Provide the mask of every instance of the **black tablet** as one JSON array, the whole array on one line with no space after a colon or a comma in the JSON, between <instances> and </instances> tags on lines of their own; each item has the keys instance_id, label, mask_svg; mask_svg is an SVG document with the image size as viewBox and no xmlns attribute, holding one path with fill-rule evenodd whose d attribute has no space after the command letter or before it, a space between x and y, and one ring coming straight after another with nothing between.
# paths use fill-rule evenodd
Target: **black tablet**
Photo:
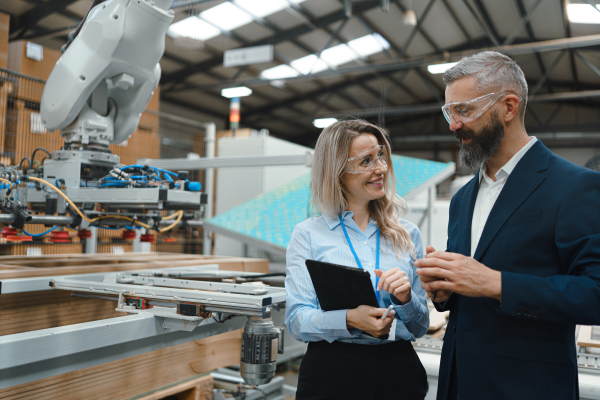
<instances>
[{"instance_id":1,"label":"black tablet","mask_svg":"<svg viewBox=\"0 0 600 400\"><path fill-rule=\"evenodd\" d=\"M315 289L320 306L325 311L331 311L343 309L352 309L362 305L367 305L375 307L379 307L374 289L371 282L369 272L364 270L335 264L313 260L306 260L306 265Z\"/></svg>"},{"instance_id":2,"label":"black tablet","mask_svg":"<svg viewBox=\"0 0 600 400\"><path fill-rule=\"evenodd\" d=\"M312 281L321 309L325 311L330 311L356 308L361 305L366 305L379 308L375 291L372 285L369 272L364 270L330 263L313 260L306 260L306 265ZM383 340L387 339L389 335L386 334L378 338Z\"/></svg>"}]
</instances>

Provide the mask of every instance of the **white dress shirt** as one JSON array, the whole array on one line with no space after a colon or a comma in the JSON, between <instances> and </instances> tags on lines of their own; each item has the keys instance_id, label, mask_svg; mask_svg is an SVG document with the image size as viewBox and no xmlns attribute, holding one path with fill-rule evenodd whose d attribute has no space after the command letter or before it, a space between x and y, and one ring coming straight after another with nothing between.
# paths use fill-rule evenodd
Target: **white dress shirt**
<instances>
[{"instance_id":1,"label":"white dress shirt","mask_svg":"<svg viewBox=\"0 0 600 400\"><path fill-rule=\"evenodd\" d=\"M471 256L473 257L490 213L509 176L521 159L537 140L536 136L531 138L528 143L507 162L495 175L496 180L495 182L486 174L487 167L484 162L479 172L479 189L474 209L471 232Z\"/></svg>"}]
</instances>

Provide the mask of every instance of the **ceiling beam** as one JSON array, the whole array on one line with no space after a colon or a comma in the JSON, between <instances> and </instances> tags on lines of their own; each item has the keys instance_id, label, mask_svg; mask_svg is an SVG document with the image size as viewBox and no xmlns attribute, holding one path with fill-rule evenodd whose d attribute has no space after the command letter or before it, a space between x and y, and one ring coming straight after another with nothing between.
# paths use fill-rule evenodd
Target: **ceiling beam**
<instances>
[{"instance_id":1,"label":"ceiling beam","mask_svg":"<svg viewBox=\"0 0 600 400\"><path fill-rule=\"evenodd\" d=\"M516 55L572 49L582 48L600 45L600 34L542 41L489 48L470 49L448 52L444 54L436 54L414 57L408 59L372 64L364 66L339 68L334 70L328 70L317 73L278 79L287 82L310 80L323 77L330 77L348 74L357 74L375 72L391 72L418 68L441 61L459 60L468 55L490 50L499 52L508 55ZM269 79L260 78L238 81L227 81L215 84L202 86L205 87L222 88L240 86L258 86L270 83Z\"/></svg>"},{"instance_id":2,"label":"ceiling beam","mask_svg":"<svg viewBox=\"0 0 600 400\"><path fill-rule=\"evenodd\" d=\"M533 10L532 8L529 13L526 13L526 9L524 5L523 0L515 0L518 11L522 19L526 14L530 15ZM542 58L540 52L534 52L535 56L542 75L545 75L547 72ZM530 22L527 19L525 26L529 39L531 42L537 41ZM553 92L551 85L547 83L546 86L547 90L551 93ZM504 43L507 44L509 38L507 38ZM539 0L537 4L535 5L539 4ZM514 39L509 44L511 44Z\"/></svg>"},{"instance_id":3,"label":"ceiling beam","mask_svg":"<svg viewBox=\"0 0 600 400\"><path fill-rule=\"evenodd\" d=\"M347 110L331 113L319 113L312 115L304 115L297 120L312 120L318 118L341 118L349 115L364 118L375 117L381 115L409 115L424 114L441 113L442 102L402 106L398 107L390 107L383 109L377 108L354 110ZM567 101L600 97L600 89L596 90L591 90L575 92L571 92L553 93L537 95L532 94L528 99L528 103ZM546 80L542 79L538 81L538 85L542 84Z\"/></svg>"},{"instance_id":4,"label":"ceiling beam","mask_svg":"<svg viewBox=\"0 0 600 400\"><path fill-rule=\"evenodd\" d=\"M34 27L39 21L55 12L63 10L77 0L49 0L39 4L34 8L19 16L10 19L10 31L11 39L14 40L22 38L29 29Z\"/></svg>"},{"instance_id":5,"label":"ceiling beam","mask_svg":"<svg viewBox=\"0 0 600 400\"><path fill-rule=\"evenodd\" d=\"M161 83L164 84L180 80L194 73L201 72L223 64L223 59L222 55L205 61L191 65L173 73L161 76ZM307 33L314 29L307 25L300 25L300 26L284 31L277 35L268 37L248 44L248 46L254 46L270 44L276 44L291 40ZM334 12L319 19L315 25L317 28L321 28L346 18L344 10ZM379 3L370 3L360 3L355 5L355 9L359 12L365 11L379 6Z\"/></svg>"},{"instance_id":6,"label":"ceiling beam","mask_svg":"<svg viewBox=\"0 0 600 400\"><path fill-rule=\"evenodd\" d=\"M469 33L467 32L466 28L459 18L458 15L453 7L449 2L448 0L442 0L442 2L448 11L452 18L463 34L467 40L471 45L473 44L473 40Z\"/></svg>"}]
</instances>

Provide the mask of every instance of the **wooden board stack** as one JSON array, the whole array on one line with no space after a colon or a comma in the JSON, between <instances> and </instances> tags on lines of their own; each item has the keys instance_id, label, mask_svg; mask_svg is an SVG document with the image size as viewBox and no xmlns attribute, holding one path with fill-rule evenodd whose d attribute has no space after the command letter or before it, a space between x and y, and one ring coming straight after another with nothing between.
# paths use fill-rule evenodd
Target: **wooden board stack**
<instances>
[{"instance_id":1,"label":"wooden board stack","mask_svg":"<svg viewBox=\"0 0 600 400\"><path fill-rule=\"evenodd\" d=\"M0 399L28 399L41 398L80 399L84 398L105 399L125 399L176 384L219 367L238 364L241 345L241 329L207 338L79 370L0 390ZM162 253L129 253L120 255L104 254L100 260L95 254L81 254L38 257L0 257L0 281L7 279L162 268L215 264L219 264L221 270L257 272L268 272L268 260L240 258ZM0 336L123 316L115 311L115 304L110 301L70 296L69 292L50 291L0 295ZM198 399L206 398L206 387L193 392Z\"/></svg>"}]
</instances>

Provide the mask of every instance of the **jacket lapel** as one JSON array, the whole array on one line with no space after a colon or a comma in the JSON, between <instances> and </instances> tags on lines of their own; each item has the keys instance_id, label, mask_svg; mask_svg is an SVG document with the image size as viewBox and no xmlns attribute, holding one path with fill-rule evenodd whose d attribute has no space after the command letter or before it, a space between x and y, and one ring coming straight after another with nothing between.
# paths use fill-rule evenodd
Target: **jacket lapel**
<instances>
[{"instance_id":1,"label":"jacket lapel","mask_svg":"<svg viewBox=\"0 0 600 400\"><path fill-rule=\"evenodd\" d=\"M519 162L508 178L506 183L494 205L487 220L474 256L475 260L480 260L492 241L506 221L515 211L533 192L544 181L545 175L538 173L547 169L551 152L538 140Z\"/></svg>"},{"instance_id":2,"label":"jacket lapel","mask_svg":"<svg viewBox=\"0 0 600 400\"><path fill-rule=\"evenodd\" d=\"M469 256L471 255L471 230L474 208L479 188L479 171L472 180L467 184L460 209L459 224L459 229L460 245L459 252L464 255Z\"/></svg>"}]
</instances>

